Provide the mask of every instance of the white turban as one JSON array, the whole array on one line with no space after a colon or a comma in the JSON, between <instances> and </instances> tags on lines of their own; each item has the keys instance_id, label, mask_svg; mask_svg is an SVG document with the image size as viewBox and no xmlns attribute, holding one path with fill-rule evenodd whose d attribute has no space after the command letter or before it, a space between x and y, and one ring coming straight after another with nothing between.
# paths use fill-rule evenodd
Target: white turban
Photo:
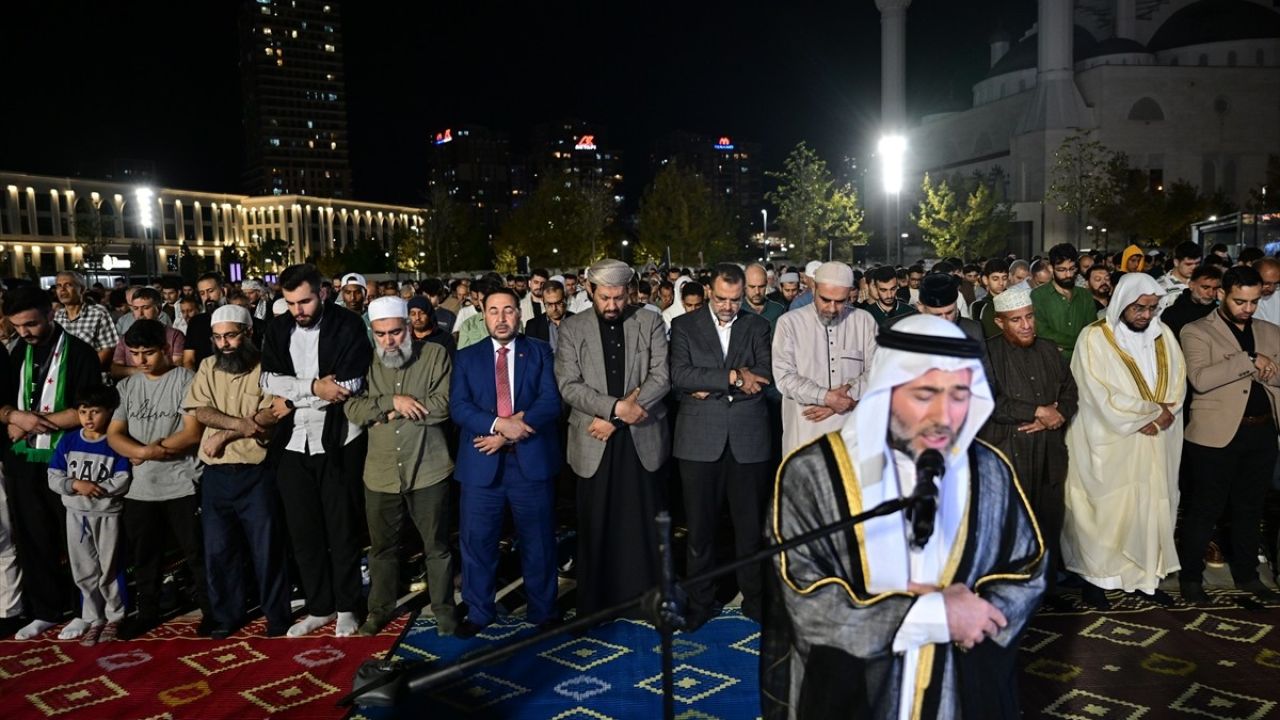
<instances>
[{"instance_id":1,"label":"white turban","mask_svg":"<svg viewBox=\"0 0 1280 720\"><path fill-rule=\"evenodd\" d=\"M588 268L586 273L588 281L595 285L610 287L626 286L634 276L634 272L630 266L623 262L615 259L606 258L599 261Z\"/></svg>"},{"instance_id":2,"label":"white turban","mask_svg":"<svg viewBox=\"0 0 1280 720\"><path fill-rule=\"evenodd\" d=\"M383 296L377 298L370 303L367 311L371 322L378 320L393 318L407 319L408 315L407 301L397 296Z\"/></svg>"},{"instance_id":3,"label":"white turban","mask_svg":"<svg viewBox=\"0 0 1280 720\"><path fill-rule=\"evenodd\" d=\"M888 329L881 330L877 348L870 365L867 387L842 431L857 438L857 464L861 472L874 469L874 474L863 477L880 477L889 429L890 401L893 388L908 383L934 369L951 372L967 369L972 370L968 416L959 431L947 462L949 470L955 463L963 462L969 446L994 409L994 397L984 373L980 357L962 357L944 354L949 346L962 347L967 341L980 356L981 348L975 341L971 341L957 325L940 317L921 314L904 317ZM934 346L939 352L924 352L888 347L890 336L919 335L921 346Z\"/></svg>"},{"instance_id":4,"label":"white turban","mask_svg":"<svg viewBox=\"0 0 1280 720\"><path fill-rule=\"evenodd\" d=\"M211 320L211 326L221 323L234 323L246 326L252 326L252 317L247 309L238 305L232 304L226 304L214 311Z\"/></svg>"},{"instance_id":5,"label":"white turban","mask_svg":"<svg viewBox=\"0 0 1280 720\"><path fill-rule=\"evenodd\" d=\"M1148 327L1143 332L1134 332L1122 320L1123 312L1143 295L1154 295L1161 299L1167 292L1150 276L1141 272L1129 272L1121 276L1114 289L1106 311L1106 319L1120 348L1136 362L1150 386L1155 387L1158 378L1154 346L1155 341L1163 333L1163 326L1158 314L1153 316Z\"/></svg>"}]
</instances>

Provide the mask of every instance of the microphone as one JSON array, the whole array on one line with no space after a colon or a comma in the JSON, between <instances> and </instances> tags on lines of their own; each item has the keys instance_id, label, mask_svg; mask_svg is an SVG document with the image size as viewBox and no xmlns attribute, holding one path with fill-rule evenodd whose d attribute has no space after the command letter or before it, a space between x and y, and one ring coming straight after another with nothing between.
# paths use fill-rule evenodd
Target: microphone
<instances>
[{"instance_id":1,"label":"microphone","mask_svg":"<svg viewBox=\"0 0 1280 720\"><path fill-rule=\"evenodd\" d=\"M945 473L945 459L938 450L928 449L919 456L916 463L917 477L916 485L911 497L914 502L907 511L907 517L911 522L911 532L910 545L917 550L923 549L933 534L937 507L938 490L935 481Z\"/></svg>"}]
</instances>

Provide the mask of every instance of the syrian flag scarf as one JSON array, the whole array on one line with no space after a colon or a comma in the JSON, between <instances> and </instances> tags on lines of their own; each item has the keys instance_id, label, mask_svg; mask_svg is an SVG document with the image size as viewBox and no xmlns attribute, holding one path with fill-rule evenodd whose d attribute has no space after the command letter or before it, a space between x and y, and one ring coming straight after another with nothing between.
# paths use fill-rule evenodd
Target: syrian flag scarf
<instances>
[{"instance_id":1,"label":"syrian flag scarf","mask_svg":"<svg viewBox=\"0 0 1280 720\"><path fill-rule=\"evenodd\" d=\"M20 374L19 410L43 413L49 413L64 409L64 397L66 381L66 365L65 360L67 337L65 332L59 332L55 345L45 367L39 369L46 371L37 377L38 372L34 365L34 346L27 344ZM60 431L30 435L13 445L13 452L34 463L48 463L52 458L53 450L64 432ZM39 387L38 397L35 390L37 383Z\"/></svg>"}]
</instances>

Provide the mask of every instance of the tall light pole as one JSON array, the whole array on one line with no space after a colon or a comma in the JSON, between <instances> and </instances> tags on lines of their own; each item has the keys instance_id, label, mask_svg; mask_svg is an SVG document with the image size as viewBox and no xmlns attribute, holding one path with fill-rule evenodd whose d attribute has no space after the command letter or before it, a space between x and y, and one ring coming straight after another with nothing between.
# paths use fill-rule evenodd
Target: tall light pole
<instances>
[{"instance_id":1,"label":"tall light pole","mask_svg":"<svg viewBox=\"0 0 1280 720\"><path fill-rule=\"evenodd\" d=\"M762 227L762 241L767 247L769 244L767 235L768 227L768 213L766 208L762 208L761 211L763 220ZM1265 194L1265 187L1264 192Z\"/></svg>"},{"instance_id":2,"label":"tall light pole","mask_svg":"<svg viewBox=\"0 0 1280 720\"><path fill-rule=\"evenodd\" d=\"M139 218L143 228L144 248L150 242L150 252L145 270L149 278L154 275L153 270L156 252L154 240L150 232L153 222L151 202L154 197L153 191L148 187L138 187L135 192L135 197L139 207Z\"/></svg>"},{"instance_id":3,"label":"tall light pole","mask_svg":"<svg viewBox=\"0 0 1280 720\"><path fill-rule=\"evenodd\" d=\"M886 195L886 201L892 220L892 241L896 243L896 263L902 264L902 246L899 228L900 195L903 183L904 167L904 158L906 150L906 139L901 134L884 135L877 144L882 168L883 185Z\"/></svg>"}]
</instances>

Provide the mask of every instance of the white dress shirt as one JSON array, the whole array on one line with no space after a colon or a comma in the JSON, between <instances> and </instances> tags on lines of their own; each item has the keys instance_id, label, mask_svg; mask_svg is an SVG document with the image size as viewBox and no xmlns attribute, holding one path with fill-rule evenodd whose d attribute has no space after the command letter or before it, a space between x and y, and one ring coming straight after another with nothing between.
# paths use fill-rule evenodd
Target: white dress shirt
<instances>
[{"instance_id":1,"label":"white dress shirt","mask_svg":"<svg viewBox=\"0 0 1280 720\"><path fill-rule=\"evenodd\" d=\"M708 311L712 314L713 323L717 332L722 350L723 356L727 358L733 325L737 318L737 314L727 323L721 323L719 319L712 308L708 305Z\"/></svg>"},{"instance_id":2,"label":"white dress shirt","mask_svg":"<svg viewBox=\"0 0 1280 720\"><path fill-rule=\"evenodd\" d=\"M262 387L269 393L290 400L295 406L292 434L285 449L291 451L316 455L325 453L322 442L325 417L325 408L330 404L312 393L312 383L319 378L318 355L320 321L309 327L295 327L291 333L289 349L295 372L293 376L263 372L261 376ZM354 393L359 391L363 384L363 378L338 381L344 387ZM360 427L348 422L347 444L359 437L363 431Z\"/></svg>"}]
</instances>

